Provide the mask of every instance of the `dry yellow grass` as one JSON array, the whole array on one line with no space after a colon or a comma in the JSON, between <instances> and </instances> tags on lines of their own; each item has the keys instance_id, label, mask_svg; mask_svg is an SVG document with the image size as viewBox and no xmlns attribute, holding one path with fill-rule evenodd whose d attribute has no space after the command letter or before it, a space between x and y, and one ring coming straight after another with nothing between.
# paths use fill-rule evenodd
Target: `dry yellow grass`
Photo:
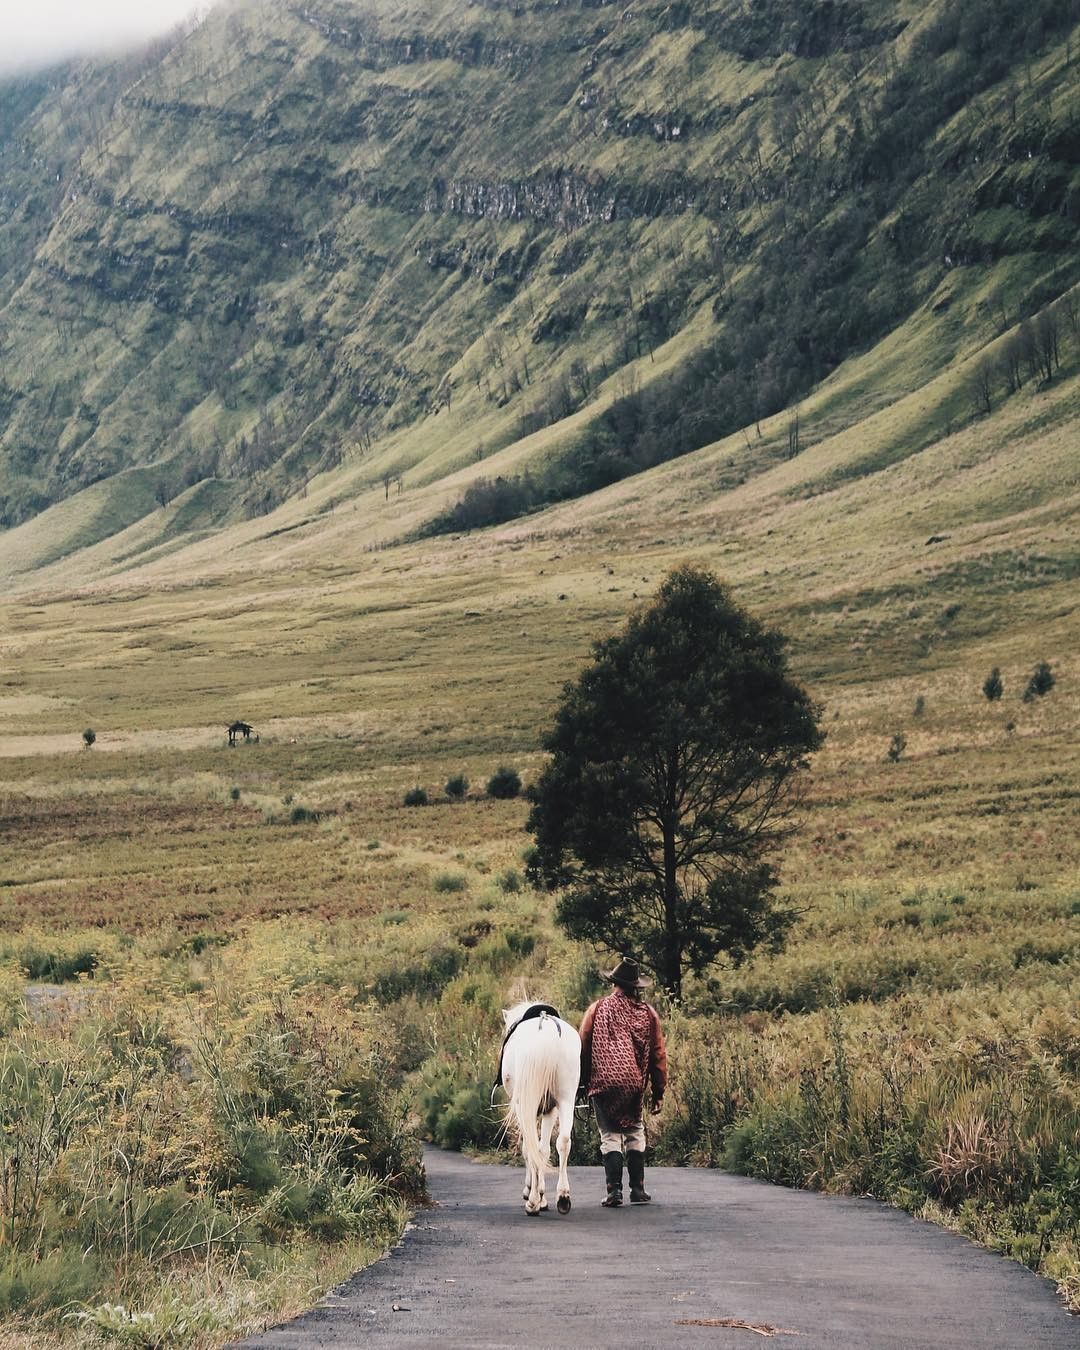
<instances>
[{"instance_id":1,"label":"dry yellow grass","mask_svg":"<svg viewBox=\"0 0 1080 1350\"><path fill-rule=\"evenodd\" d=\"M761 444L736 437L589 498L489 531L412 543L401 536L447 500L452 484L415 485L387 501L379 484L350 499L360 469L344 467L271 516L139 561L161 520L36 572L19 572L28 536L17 530L0 541L7 590L0 604L0 814L5 844L0 873L0 942L6 1015L19 1016L27 971L97 961L99 976L131 970L197 998L215 980L275 979L296 990L384 991L400 1024L404 1065L428 1064L424 1101L437 1103L485 1077L500 999L521 977L572 1006L593 953L574 955L551 929L549 901L521 888L525 803L486 801L482 785L503 761L533 777L561 686L675 563L692 557L717 569L744 604L790 634L792 663L822 705L827 741L812 768L800 833L779 858L785 892L803 914L788 949L694 987L694 1011L794 1082L830 1053L826 1010L833 1001L848 1019L851 1062L867 1084L906 1036L932 1084L984 1066L988 1043L1054 1067L1057 1110L1076 1095L1072 1021L1080 918L1080 657L1077 374L1017 396L994 416L936 440L932 433L964 377L958 367L926 385L913 348L898 338L840 374L803 407L807 448L793 461L779 456L784 420L762 425ZM959 1191L993 1182L984 1099L953 1100L943 1086L929 1109L943 1112L937 1150L943 1218ZM857 1158L842 1162L808 1148L807 1184L869 1186ZM1044 1252L1016 1251L1073 1288L1080 1257L1058 1237ZM1058 683L1043 699L1020 699L1037 660L1050 661ZM260 741L228 749L224 729L237 716L255 724ZM1005 698L990 705L980 688L992 665L1003 670ZM442 787L457 772L472 781L469 801L446 803ZM677 1074L689 1074L690 1031L672 1045ZM408 810L402 794L419 784L436 804ZM983 1212L966 1230L994 1242L994 1221ZM877 391L890 371L902 396L883 407ZM907 737L899 763L885 758L894 733ZM483 467L513 469L514 453Z\"/></svg>"}]
</instances>

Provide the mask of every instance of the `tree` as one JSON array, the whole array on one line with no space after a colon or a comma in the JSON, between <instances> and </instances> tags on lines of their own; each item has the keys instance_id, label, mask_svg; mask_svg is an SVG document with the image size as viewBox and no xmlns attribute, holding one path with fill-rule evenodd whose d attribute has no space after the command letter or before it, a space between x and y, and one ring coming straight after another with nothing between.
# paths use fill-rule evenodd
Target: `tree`
<instances>
[{"instance_id":1,"label":"tree","mask_svg":"<svg viewBox=\"0 0 1080 1350\"><path fill-rule=\"evenodd\" d=\"M992 412L995 368L994 363L988 358L983 358L976 365L969 379L969 392L973 410L976 415L988 415Z\"/></svg>"},{"instance_id":2,"label":"tree","mask_svg":"<svg viewBox=\"0 0 1080 1350\"><path fill-rule=\"evenodd\" d=\"M679 995L685 974L701 972L723 952L737 963L762 941L779 947L794 916L773 895L777 877L768 857L786 833L799 772L823 740L809 695L787 675L784 638L743 611L712 573L685 565L667 576L652 606L633 615L622 633L595 644L592 664L564 688L554 727L543 742L552 757L530 794L534 803L527 826L537 837L529 874L535 883L564 888L555 916L572 937L601 943L613 951L635 951L671 993Z\"/></svg>"},{"instance_id":3,"label":"tree","mask_svg":"<svg viewBox=\"0 0 1080 1350\"><path fill-rule=\"evenodd\" d=\"M788 442L788 457L793 459L800 451L800 411L797 407L788 424L787 432Z\"/></svg>"},{"instance_id":4,"label":"tree","mask_svg":"<svg viewBox=\"0 0 1080 1350\"><path fill-rule=\"evenodd\" d=\"M90 728L86 728L82 734L82 739L86 749L90 749L96 741L96 733L94 729Z\"/></svg>"},{"instance_id":5,"label":"tree","mask_svg":"<svg viewBox=\"0 0 1080 1350\"><path fill-rule=\"evenodd\" d=\"M994 666L982 686L982 691L987 700L991 702L997 701L1002 697L1004 690L1004 685L999 667Z\"/></svg>"},{"instance_id":6,"label":"tree","mask_svg":"<svg viewBox=\"0 0 1080 1350\"><path fill-rule=\"evenodd\" d=\"M1023 702L1031 702L1037 697L1042 697L1052 689L1056 681L1049 663L1044 661L1037 663L1029 679L1024 691Z\"/></svg>"},{"instance_id":7,"label":"tree","mask_svg":"<svg viewBox=\"0 0 1080 1350\"><path fill-rule=\"evenodd\" d=\"M486 786L486 792L489 797L505 800L512 799L518 796L521 790L521 778L517 771L512 767L504 765L497 768L495 772L488 780Z\"/></svg>"},{"instance_id":8,"label":"tree","mask_svg":"<svg viewBox=\"0 0 1080 1350\"><path fill-rule=\"evenodd\" d=\"M1013 394L1023 386L1022 364L1023 360L1023 347L1017 335L1014 334L1005 341L998 360L998 368L1004 382L1007 394Z\"/></svg>"},{"instance_id":9,"label":"tree","mask_svg":"<svg viewBox=\"0 0 1080 1350\"><path fill-rule=\"evenodd\" d=\"M1049 384L1055 371L1060 368L1060 330L1059 315L1056 308L1048 308L1039 315L1035 329L1035 340L1040 376Z\"/></svg>"}]
</instances>

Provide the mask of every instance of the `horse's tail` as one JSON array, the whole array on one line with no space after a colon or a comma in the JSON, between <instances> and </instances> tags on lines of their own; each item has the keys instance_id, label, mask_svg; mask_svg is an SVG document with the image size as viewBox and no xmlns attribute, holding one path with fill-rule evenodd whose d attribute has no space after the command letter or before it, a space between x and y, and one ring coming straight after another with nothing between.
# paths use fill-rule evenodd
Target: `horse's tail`
<instances>
[{"instance_id":1,"label":"horse's tail","mask_svg":"<svg viewBox=\"0 0 1080 1350\"><path fill-rule=\"evenodd\" d=\"M543 1156L538 1137L537 1120L542 1111L550 1110L555 1105L559 1065L559 1025L545 1016L537 1022L523 1023L521 1029L532 1039L531 1053L517 1055L510 1096L506 1109L506 1123L520 1136L525 1160L538 1173L547 1167L549 1160Z\"/></svg>"}]
</instances>

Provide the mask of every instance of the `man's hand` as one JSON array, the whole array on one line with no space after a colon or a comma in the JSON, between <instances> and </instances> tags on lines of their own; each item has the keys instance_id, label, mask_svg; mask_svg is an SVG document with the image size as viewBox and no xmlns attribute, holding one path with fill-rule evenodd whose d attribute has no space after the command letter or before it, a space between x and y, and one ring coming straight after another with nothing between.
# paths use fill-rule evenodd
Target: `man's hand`
<instances>
[{"instance_id":1,"label":"man's hand","mask_svg":"<svg viewBox=\"0 0 1080 1350\"><path fill-rule=\"evenodd\" d=\"M654 1099L651 1106L650 1114L654 1116L658 1115L661 1113L663 1102L663 1098Z\"/></svg>"}]
</instances>

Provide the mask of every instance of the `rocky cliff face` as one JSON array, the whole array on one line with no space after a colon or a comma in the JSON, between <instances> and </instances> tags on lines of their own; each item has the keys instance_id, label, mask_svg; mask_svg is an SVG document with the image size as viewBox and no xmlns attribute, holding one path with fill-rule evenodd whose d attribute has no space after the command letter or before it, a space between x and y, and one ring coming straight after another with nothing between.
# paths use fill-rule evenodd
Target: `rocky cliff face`
<instances>
[{"instance_id":1,"label":"rocky cliff face","mask_svg":"<svg viewBox=\"0 0 1080 1350\"><path fill-rule=\"evenodd\" d=\"M730 354L701 378L766 370L773 403L786 399L917 306L950 267L999 268L1017 305L1075 281L1080 200L1072 6L1064 0L993 6L1006 28L988 34L956 0L924 5L826 0L713 0L699 4L486 3L421 0L405 8L378 0L301 5L270 1L221 12L122 62L73 65L0 87L0 524L13 525L59 497L132 465L154 465L165 498L208 478L233 482L238 509L266 510L318 468L367 451L385 433L466 398L501 418L500 442L588 404L595 378L643 355L705 310ZM869 317L823 344L812 296L869 295ZM814 279L794 300L765 283L778 268ZM760 316L761 350L739 352L747 304Z\"/></svg>"}]
</instances>

